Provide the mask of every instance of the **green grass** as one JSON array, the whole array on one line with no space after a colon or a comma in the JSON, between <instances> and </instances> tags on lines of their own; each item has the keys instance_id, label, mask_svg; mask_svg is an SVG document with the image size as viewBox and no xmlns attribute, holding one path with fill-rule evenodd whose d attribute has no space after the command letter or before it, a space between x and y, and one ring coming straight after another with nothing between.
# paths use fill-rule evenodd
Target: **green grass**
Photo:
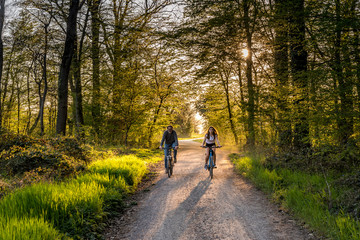
<instances>
[{"instance_id":1,"label":"green grass","mask_svg":"<svg viewBox=\"0 0 360 240\"><path fill-rule=\"evenodd\" d=\"M328 237L332 239L338 239L342 240L351 239L360 239L360 222L348 216L341 212L338 214L332 214L329 209L328 203L339 196L340 190L330 187L331 197L327 186L326 179L322 176L309 174L297 171L293 171L286 169L270 170L265 168L262 164L262 158L258 156L240 156L236 154L231 154L230 156L240 174L250 179L257 187L270 194L274 200L278 202L284 207L288 209L297 217L305 221L307 225ZM332 179L327 179L330 186Z\"/></svg>"},{"instance_id":2,"label":"green grass","mask_svg":"<svg viewBox=\"0 0 360 240\"><path fill-rule=\"evenodd\" d=\"M95 161L88 165L88 170L74 179L58 183L40 183L18 189L0 199L0 239L96 239L101 238L101 232L104 230L106 217L121 212L124 207L123 199L126 194L134 191L141 180L148 171L146 166L161 159L158 155L153 156L151 151L143 150L138 150L132 155L116 156L112 155L108 158Z\"/></svg>"},{"instance_id":3,"label":"green grass","mask_svg":"<svg viewBox=\"0 0 360 240\"><path fill-rule=\"evenodd\" d=\"M147 173L146 163L137 157L132 155L126 155L121 157L115 157L106 159L106 161L98 161L94 162L89 165L89 171L92 173L104 174L110 177L118 178L120 177L124 179L127 185L132 187L136 187L141 180L143 176Z\"/></svg>"},{"instance_id":4,"label":"green grass","mask_svg":"<svg viewBox=\"0 0 360 240\"><path fill-rule=\"evenodd\" d=\"M0 229L1 227L0 235L0 239L9 240L16 240L20 239L29 240L36 240L41 239L45 240L64 239L71 239L66 237L58 231L52 227L52 225L48 223L41 219L35 218L25 218L17 219L19 218L14 218L7 221L0 219Z\"/></svg>"}]
</instances>

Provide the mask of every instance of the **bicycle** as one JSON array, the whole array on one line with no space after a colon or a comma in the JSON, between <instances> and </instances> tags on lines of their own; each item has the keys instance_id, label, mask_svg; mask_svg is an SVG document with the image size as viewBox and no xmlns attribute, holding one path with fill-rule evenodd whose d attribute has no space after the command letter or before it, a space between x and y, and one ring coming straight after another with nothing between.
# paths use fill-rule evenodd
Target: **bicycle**
<instances>
[{"instance_id":1,"label":"bicycle","mask_svg":"<svg viewBox=\"0 0 360 240\"><path fill-rule=\"evenodd\" d=\"M166 169L169 179L173 173L174 159L173 161L172 152L172 147L171 147L166 151L168 151L167 154L168 152L166 159L167 163L167 167Z\"/></svg>"},{"instance_id":2,"label":"bicycle","mask_svg":"<svg viewBox=\"0 0 360 240\"><path fill-rule=\"evenodd\" d=\"M202 146L200 147L206 148L210 148L209 153L209 157L207 167L208 172L209 170L210 178L213 179L213 170L215 165L213 159L213 148L219 148L222 146L216 146L210 147L206 146Z\"/></svg>"}]
</instances>

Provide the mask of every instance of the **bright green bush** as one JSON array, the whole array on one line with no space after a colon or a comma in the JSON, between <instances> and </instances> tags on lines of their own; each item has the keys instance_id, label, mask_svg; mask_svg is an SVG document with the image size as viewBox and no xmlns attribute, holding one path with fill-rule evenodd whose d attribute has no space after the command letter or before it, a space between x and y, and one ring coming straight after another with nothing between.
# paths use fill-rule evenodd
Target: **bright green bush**
<instances>
[{"instance_id":1,"label":"bright green bush","mask_svg":"<svg viewBox=\"0 0 360 240\"><path fill-rule=\"evenodd\" d=\"M89 165L89 171L92 173L107 174L116 178L122 177L125 181L128 186L136 187L141 180L147 172L147 168L145 162L135 156L131 155L124 155L126 156L116 157L110 158L105 161L98 161L94 162Z\"/></svg>"},{"instance_id":2,"label":"bright green bush","mask_svg":"<svg viewBox=\"0 0 360 240\"><path fill-rule=\"evenodd\" d=\"M94 182L106 188L113 188L120 191L124 191L127 192L129 187L128 186L122 176L115 177L115 176L107 174L93 173L86 173L88 174L84 174L77 177L77 182L82 183L90 183Z\"/></svg>"},{"instance_id":3,"label":"bright green bush","mask_svg":"<svg viewBox=\"0 0 360 240\"><path fill-rule=\"evenodd\" d=\"M9 240L37 240L41 239L43 240L72 239L65 236L52 227L52 225L48 223L41 219L35 218L14 218L7 220L0 218L0 239Z\"/></svg>"}]
</instances>

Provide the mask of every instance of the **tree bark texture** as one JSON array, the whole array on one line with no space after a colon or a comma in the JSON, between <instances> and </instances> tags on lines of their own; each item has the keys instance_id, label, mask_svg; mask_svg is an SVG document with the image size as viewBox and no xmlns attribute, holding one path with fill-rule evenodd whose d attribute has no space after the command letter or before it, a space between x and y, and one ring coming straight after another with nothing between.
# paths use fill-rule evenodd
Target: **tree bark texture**
<instances>
[{"instance_id":1,"label":"tree bark texture","mask_svg":"<svg viewBox=\"0 0 360 240\"><path fill-rule=\"evenodd\" d=\"M101 115L100 106L100 56L99 41L100 27L99 12L99 8L100 0L90 0L91 23L92 41L91 45L92 67L93 74L92 77L92 108L93 128L96 136L99 136L100 132Z\"/></svg>"},{"instance_id":2,"label":"tree bark texture","mask_svg":"<svg viewBox=\"0 0 360 240\"><path fill-rule=\"evenodd\" d=\"M253 62L252 57L252 34L250 24L250 12L249 14L250 6L250 0L244 0L243 4L244 16L244 24L246 35L246 41L248 53L246 60L246 73L248 92L248 101L247 110L248 114L247 127L248 134L247 135L247 145L252 149L255 145L255 129L254 125L255 119L255 93L252 75Z\"/></svg>"},{"instance_id":3,"label":"tree bark texture","mask_svg":"<svg viewBox=\"0 0 360 240\"><path fill-rule=\"evenodd\" d=\"M58 109L56 129L56 133L59 134L65 135L66 133L67 112L68 108L68 81L71 64L74 50L74 45L76 38L76 24L77 16L79 9L79 0L72 0L71 3L68 17L67 21L67 25L65 45L64 52L62 58L60 69L58 84Z\"/></svg>"},{"instance_id":4,"label":"tree bark texture","mask_svg":"<svg viewBox=\"0 0 360 240\"><path fill-rule=\"evenodd\" d=\"M5 13L5 0L0 0L0 131L2 128L3 108L2 99L1 100L2 92L2 84L3 66L3 40L2 36L4 23Z\"/></svg>"}]
</instances>

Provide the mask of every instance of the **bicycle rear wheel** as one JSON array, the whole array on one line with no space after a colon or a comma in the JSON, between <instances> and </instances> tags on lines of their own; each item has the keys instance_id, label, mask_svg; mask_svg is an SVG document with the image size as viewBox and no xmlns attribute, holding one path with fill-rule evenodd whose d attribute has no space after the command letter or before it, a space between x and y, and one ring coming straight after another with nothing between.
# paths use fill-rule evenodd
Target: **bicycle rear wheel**
<instances>
[{"instance_id":1,"label":"bicycle rear wheel","mask_svg":"<svg viewBox=\"0 0 360 240\"><path fill-rule=\"evenodd\" d=\"M170 178L172 174L171 158L171 156L168 156L167 159L167 169L168 177Z\"/></svg>"}]
</instances>

